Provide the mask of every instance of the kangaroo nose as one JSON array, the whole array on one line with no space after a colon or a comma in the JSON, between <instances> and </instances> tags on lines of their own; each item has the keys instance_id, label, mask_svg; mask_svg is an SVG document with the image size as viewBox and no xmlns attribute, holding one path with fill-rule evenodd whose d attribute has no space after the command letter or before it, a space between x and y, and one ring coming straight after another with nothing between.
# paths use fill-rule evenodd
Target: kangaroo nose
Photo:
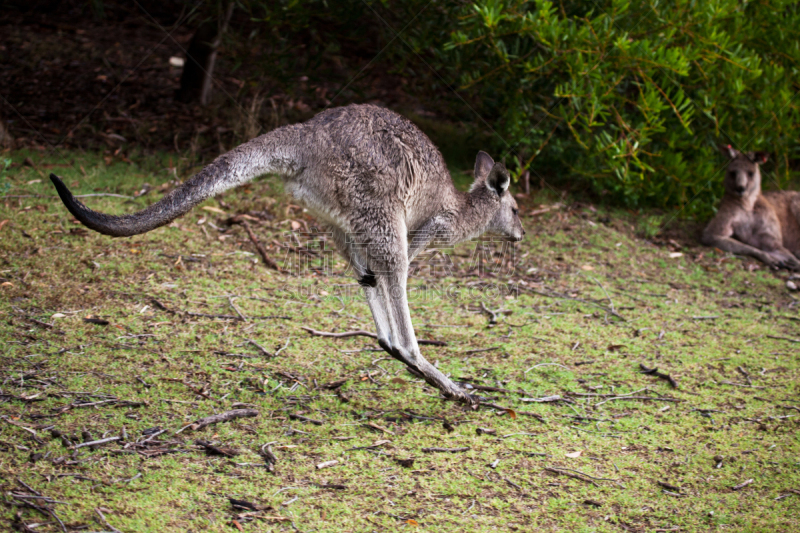
<instances>
[{"instance_id":1,"label":"kangaroo nose","mask_svg":"<svg viewBox=\"0 0 800 533\"><path fill-rule=\"evenodd\" d=\"M738 184L735 188L735 191L739 193L743 193L745 190L745 186L739 185Z\"/></svg>"}]
</instances>

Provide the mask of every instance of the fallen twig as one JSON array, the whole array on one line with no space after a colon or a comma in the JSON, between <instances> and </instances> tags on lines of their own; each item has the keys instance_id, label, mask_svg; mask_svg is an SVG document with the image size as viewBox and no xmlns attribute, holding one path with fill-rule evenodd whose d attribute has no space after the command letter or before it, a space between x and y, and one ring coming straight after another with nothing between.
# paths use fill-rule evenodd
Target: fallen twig
<instances>
[{"instance_id":1,"label":"fallen twig","mask_svg":"<svg viewBox=\"0 0 800 533\"><path fill-rule=\"evenodd\" d=\"M800 339L796 339L788 337L773 335L766 335L766 337L779 340L783 340L794 343L800 343Z\"/></svg>"},{"instance_id":2,"label":"fallen twig","mask_svg":"<svg viewBox=\"0 0 800 533\"><path fill-rule=\"evenodd\" d=\"M216 314L211 314L190 312L186 312L186 316L198 317L215 318L231 320L241 320L241 317L236 315ZM289 316L267 315L269 316L253 316L249 319L256 319L260 320L271 319L278 319L291 320L291 317Z\"/></svg>"},{"instance_id":3,"label":"fallen twig","mask_svg":"<svg viewBox=\"0 0 800 533\"><path fill-rule=\"evenodd\" d=\"M542 423L547 423L546 419L541 415L537 413L521 411L514 411L519 415L532 416L538 420Z\"/></svg>"},{"instance_id":4,"label":"fallen twig","mask_svg":"<svg viewBox=\"0 0 800 533\"><path fill-rule=\"evenodd\" d=\"M428 453L444 452L453 453L465 452L471 449L470 447L449 448L431 447L421 448L421 451Z\"/></svg>"},{"instance_id":5,"label":"fallen twig","mask_svg":"<svg viewBox=\"0 0 800 533\"><path fill-rule=\"evenodd\" d=\"M111 531L115 533L122 533L117 529L111 525L109 523L99 508L96 508L95 511L96 513L100 518L103 524Z\"/></svg>"},{"instance_id":6,"label":"fallen twig","mask_svg":"<svg viewBox=\"0 0 800 533\"><path fill-rule=\"evenodd\" d=\"M666 374L662 372L659 372L657 367L651 368L646 367L644 364L640 363L639 365L641 370L643 374L656 376L657 377L668 381L673 388L678 388L678 383L670 374Z\"/></svg>"},{"instance_id":7,"label":"fallen twig","mask_svg":"<svg viewBox=\"0 0 800 533\"><path fill-rule=\"evenodd\" d=\"M252 230L248 222L239 216L235 216L231 220L232 223L238 223L242 225L246 231L252 243L253 243L266 266L282 273L284 272L273 259L269 257L262 243L258 239Z\"/></svg>"},{"instance_id":8,"label":"fallen twig","mask_svg":"<svg viewBox=\"0 0 800 533\"><path fill-rule=\"evenodd\" d=\"M122 439L119 435L114 437L110 437L93 441L77 444L71 447L71 449L76 449L88 446L93 446L115 441Z\"/></svg>"},{"instance_id":9,"label":"fallen twig","mask_svg":"<svg viewBox=\"0 0 800 533\"><path fill-rule=\"evenodd\" d=\"M268 352L265 348L255 341L251 339L248 339L248 343L253 345L254 346L266 356L269 357L274 357L274 354Z\"/></svg>"},{"instance_id":10,"label":"fallen twig","mask_svg":"<svg viewBox=\"0 0 800 533\"><path fill-rule=\"evenodd\" d=\"M554 395L552 396L548 396L540 398L520 398L520 401L525 402L541 403L556 402L564 399L559 395Z\"/></svg>"},{"instance_id":11,"label":"fallen twig","mask_svg":"<svg viewBox=\"0 0 800 533\"><path fill-rule=\"evenodd\" d=\"M276 357L284 350L287 348L291 339L291 335L290 337L288 337L284 346L276 351L275 354Z\"/></svg>"},{"instance_id":12,"label":"fallen twig","mask_svg":"<svg viewBox=\"0 0 800 533\"><path fill-rule=\"evenodd\" d=\"M200 419L187 427L194 431L201 429L209 425L244 417L257 417L260 413L254 409L236 409L234 410L228 411Z\"/></svg>"},{"instance_id":13,"label":"fallen twig","mask_svg":"<svg viewBox=\"0 0 800 533\"><path fill-rule=\"evenodd\" d=\"M566 370L570 370L569 368L563 365L555 363L542 363L535 365L527 369L524 373L527 373L532 370L539 367L546 366L557 366Z\"/></svg>"},{"instance_id":14,"label":"fallen twig","mask_svg":"<svg viewBox=\"0 0 800 533\"><path fill-rule=\"evenodd\" d=\"M246 316L242 314L242 313L235 304L234 301L233 297L229 296L228 299L229 304L234 311L235 311L241 321L248 322L248 320Z\"/></svg>"},{"instance_id":15,"label":"fallen twig","mask_svg":"<svg viewBox=\"0 0 800 533\"><path fill-rule=\"evenodd\" d=\"M364 336L376 339L378 338L377 334L363 330L356 330L337 333L327 332L315 330L307 327L301 326L302 329L308 332L312 335L317 336L336 338L343 338L355 336ZM432 340L420 339L416 342L420 345L447 346L447 342Z\"/></svg>"},{"instance_id":16,"label":"fallen twig","mask_svg":"<svg viewBox=\"0 0 800 533\"><path fill-rule=\"evenodd\" d=\"M603 405L602 404L610 401L619 400L646 400L655 401L678 402L683 402L684 400L676 398L664 397L638 396L614 396L597 403L593 406Z\"/></svg>"},{"instance_id":17,"label":"fallen twig","mask_svg":"<svg viewBox=\"0 0 800 533\"><path fill-rule=\"evenodd\" d=\"M297 420L299 421L311 423L315 425L320 426L324 424L324 422L319 420L313 419L297 414L289 414L289 418L293 420Z\"/></svg>"},{"instance_id":18,"label":"fallen twig","mask_svg":"<svg viewBox=\"0 0 800 533\"><path fill-rule=\"evenodd\" d=\"M732 490L737 491L753 483L754 479L751 478L733 487L732 486Z\"/></svg>"},{"instance_id":19,"label":"fallen twig","mask_svg":"<svg viewBox=\"0 0 800 533\"><path fill-rule=\"evenodd\" d=\"M627 321L626 319L614 310L608 307L592 301L566 295L554 292L547 292L528 287L526 287L522 290L527 290L536 294L551 298L558 298L570 300L598 307L613 316L623 321Z\"/></svg>"}]
</instances>

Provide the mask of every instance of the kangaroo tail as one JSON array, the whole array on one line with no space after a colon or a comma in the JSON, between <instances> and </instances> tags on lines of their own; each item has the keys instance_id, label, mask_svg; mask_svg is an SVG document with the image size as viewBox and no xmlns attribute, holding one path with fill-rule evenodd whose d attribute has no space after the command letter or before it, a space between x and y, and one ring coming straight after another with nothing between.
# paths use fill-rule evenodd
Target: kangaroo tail
<instances>
[{"instance_id":1,"label":"kangaroo tail","mask_svg":"<svg viewBox=\"0 0 800 533\"><path fill-rule=\"evenodd\" d=\"M183 215L204 200L226 190L242 184L260 175L268 173L291 174L301 170L295 160L275 138L274 131L241 145L216 159L197 174L166 195L160 200L141 211L129 215L117 216L96 212L77 200L58 176L51 173L50 177L61 199L71 214L87 227L103 234L119 237L141 234L162 226Z\"/></svg>"}]
</instances>

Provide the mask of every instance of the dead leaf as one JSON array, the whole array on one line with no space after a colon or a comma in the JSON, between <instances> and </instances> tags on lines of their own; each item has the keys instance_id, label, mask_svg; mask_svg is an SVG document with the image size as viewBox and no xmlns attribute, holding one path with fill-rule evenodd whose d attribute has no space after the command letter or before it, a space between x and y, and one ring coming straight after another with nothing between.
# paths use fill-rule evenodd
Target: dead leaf
<instances>
[{"instance_id":1,"label":"dead leaf","mask_svg":"<svg viewBox=\"0 0 800 533\"><path fill-rule=\"evenodd\" d=\"M292 231L296 231L302 227L302 225L298 222L294 220L291 220L290 224L291 224Z\"/></svg>"},{"instance_id":2,"label":"dead leaf","mask_svg":"<svg viewBox=\"0 0 800 533\"><path fill-rule=\"evenodd\" d=\"M585 271L593 271L594 269L594 267L590 265L582 265L580 268Z\"/></svg>"},{"instance_id":3,"label":"dead leaf","mask_svg":"<svg viewBox=\"0 0 800 533\"><path fill-rule=\"evenodd\" d=\"M683 253L679 252L671 252L669 255L670 258L678 258L683 256Z\"/></svg>"},{"instance_id":4,"label":"dead leaf","mask_svg":"<svg viewBox=\"0 0 800 533\"><path fill-rule=\"evenodd\" d=\"M400 377L396 377L392 379L389 381L402 387L404 387L408 384L407 381Z\"/></svg>"},{"instance_id":5,"label":"dead leaf","mask_svg":"<svg viewBox=\"0 0 800 533\"><path fill-rule=\"evenodd\" d=\"M214 206L203 206L202 209L208 211L223 215L226 214L223 210Z\"/></svg>"},{"instance_id":6,"label":"dead leaf","mask_svg":"<svg viewBox=\"0 0 800 533\"><path fill-rule=\"evenodd\" d=\"M410 525L419 527L419 523L413 519L408 519L407 522Z\"/></svg>"},{"instance_id":7,"label":"dead leaf","mask_svg":"<svg viewBox=\"0 0 800 533\"><path fill-rule=\"evenodd\" d=\"M578 451L566 454L565 455L566 457L571 458L577 458L581 456L582 452L583 451Z\"/></svg>"},{"instance_id":8,"label":"dead leaf","mask_svg":"<svg viewBox=\"0 0 800 533\"><path fill-rule=\"evenodd\" d=\"M505 409L506 414L511 418L514 419L518 418L517 417L516 413L514 410L510 409Z\"/></svg>"}]
</instances>

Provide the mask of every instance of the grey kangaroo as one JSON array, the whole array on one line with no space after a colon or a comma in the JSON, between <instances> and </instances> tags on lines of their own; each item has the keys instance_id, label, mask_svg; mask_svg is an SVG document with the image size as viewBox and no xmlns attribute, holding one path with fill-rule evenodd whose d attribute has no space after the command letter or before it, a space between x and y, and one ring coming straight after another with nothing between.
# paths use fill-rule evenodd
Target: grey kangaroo
<instances>
[{"instance_id":1,"label":"grey kangaroo","mask_svg":"<svg viewBox=\"0 0 800 533\"><path fill-rule=\"evenodd\" d=\"M115 216L95 212L76 200L58 176L50 175L59 195L72 215L91 229L110 236L129 236L144 233L166 224L185 213L204 200L264 174L278 174L284 179L286 190L330 229L338 249L352 264L374 318L380 347L443 393L445 397L475 405L480 400L461 389L421 355L411 321L406 292L409 263L434 239L451 245L489 232L511 241L520 241L524 234L514 197L508 192L510 177L505 166L482 151L477 154L472 188L466 194L456 190L442 156L431 140L410 121L392 111L370 105L353 105L324 111L305 123L281 127L245 143L223 155L154 204L135 214Z\"/></svg>"},{"instance_id":2,"label":"grey kangaroo","mask_svg":"<svg viewBox=\"0 0 800 533\"><path fill-rule=\"evenodd\" d=\"M728 145L719 147L730 159L724 180L725 191L718 212L705 229L702 238L702 243L732 253L751 256L774 268L800 269L800 199L800 192L790 191L774 191L762 193L761 184L760 164L766 162L768 154L761 152L742 153Z\"/></svg>"}]
</instances>

